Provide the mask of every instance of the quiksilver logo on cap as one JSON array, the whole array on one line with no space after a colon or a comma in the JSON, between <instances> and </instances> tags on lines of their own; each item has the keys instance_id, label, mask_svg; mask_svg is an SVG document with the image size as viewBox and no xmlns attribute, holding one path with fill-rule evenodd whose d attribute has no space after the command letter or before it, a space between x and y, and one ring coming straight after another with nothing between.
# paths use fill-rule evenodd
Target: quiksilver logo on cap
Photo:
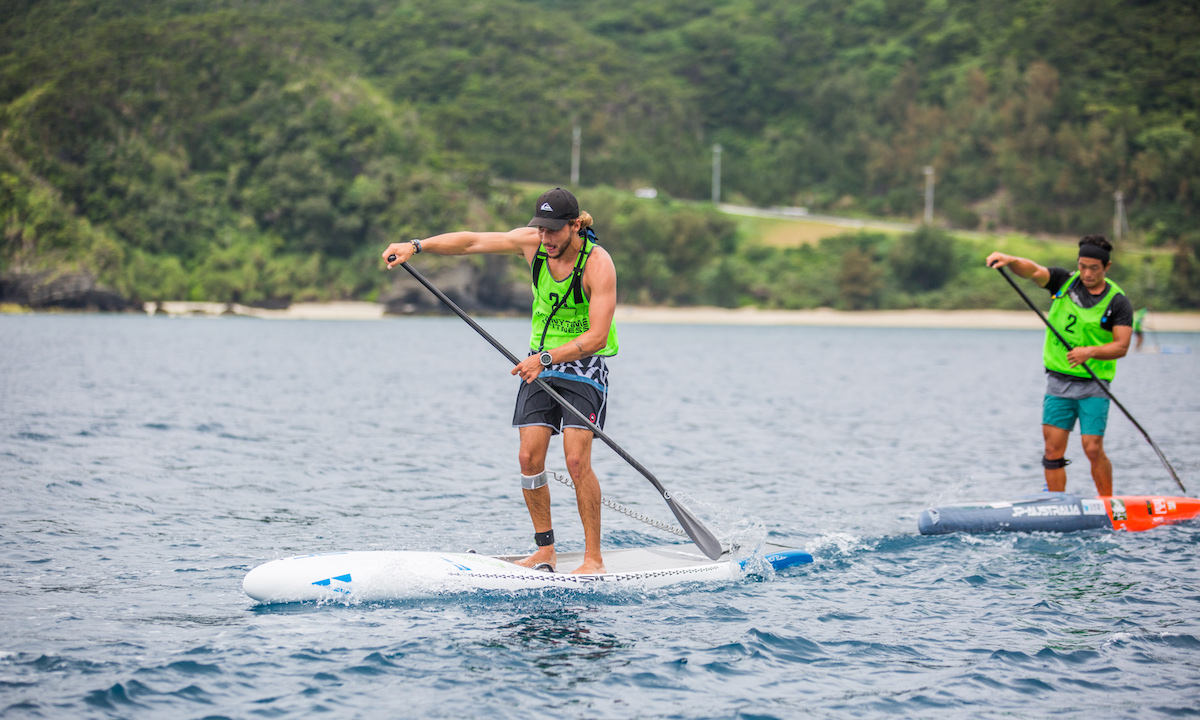
<instances>
[{"instance_id":1,"label":"quiksilver logo on cap","mask_svg":"<svg viewBox=\"0 0 1200 720\"><path fill-rule=\"evenodd\" d=\"M551 207L549 203L543 203L540 207L539 209L543 211L549 212L553 212L553 208Z\"/></svg>"}]
</instances>

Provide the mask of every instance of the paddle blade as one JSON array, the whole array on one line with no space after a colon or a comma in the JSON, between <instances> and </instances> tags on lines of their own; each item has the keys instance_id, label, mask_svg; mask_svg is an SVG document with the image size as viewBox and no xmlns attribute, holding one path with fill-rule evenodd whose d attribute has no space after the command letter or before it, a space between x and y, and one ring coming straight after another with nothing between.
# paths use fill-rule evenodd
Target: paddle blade
<instances>
[{"instance_id":1,"label":"paddle blade","mask_svg":"<svg viewBox=\"0 0 1200 720\"><path fill-rule=\"evenodd\" d=\"M717 560L725 551L720 542L712 532L706 527L686 508L678 503L672 498L665 498L668 504L681 526L699 549L711 560Z\"/></svg>"}]
</instances>

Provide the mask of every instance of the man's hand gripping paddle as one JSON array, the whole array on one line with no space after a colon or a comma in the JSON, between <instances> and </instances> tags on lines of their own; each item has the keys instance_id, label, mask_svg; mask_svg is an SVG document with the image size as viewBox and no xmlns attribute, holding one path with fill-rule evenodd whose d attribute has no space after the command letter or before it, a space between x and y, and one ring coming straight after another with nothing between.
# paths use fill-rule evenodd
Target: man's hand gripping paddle
<instances>
[{"instance_id":1,"label":"man's hand gripping paddle","mask_svg":"<svg viewBox=\"0 0 1200 720\"><path fill-rule=\"evenodd\" d=\"M588 418L539 377L534 381L566 410L583 423L615 452L652 483L667 503L681 526L699 549L711 560L717 560L725 551L716 536L706 527L685 507L676 502L652 473L623 449ZM519 363L519 359L493 337L443 293L406 262L400 265L494 347L515 365ZM388 256L388 262L395 262L396 255Z\"/></svg>"}]
</instances>

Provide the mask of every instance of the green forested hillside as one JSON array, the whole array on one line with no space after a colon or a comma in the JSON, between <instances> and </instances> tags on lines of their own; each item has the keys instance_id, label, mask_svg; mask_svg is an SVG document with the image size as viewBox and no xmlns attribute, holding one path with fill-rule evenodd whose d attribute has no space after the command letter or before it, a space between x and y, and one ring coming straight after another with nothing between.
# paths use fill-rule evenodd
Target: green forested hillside
<instances>
[{"instance_id":1,"label":"green forested hillside","mask_svg":"<svg viewBox=\"0 0 1200 720\"><path fill-rule=\"evenodd\" d=\"M359 293L357 270L343 272L350 260L395 233L426 233L466 207L469 190L441 167L432 132L419 126L414 108L392 101L355 76L356 60L328 38L324 28L309 23L223 13L158 21L130 19L85 25L66 47L33 48L10 65L4 81L13 97L5 109L2 164L8 203L29 208L8 231L14 262L86 262L80 251L109 257L98 269L119 265L117 289L148 297L227 296L238 275L260 271L263 282L246 300L298 287L325 285L337 296Z\"/></svg>"},{"instance_id":2,"label":"green forested hillside","mask_svg":"<svg viewBox=\"0 0 1200 720\"><path fill-rule=\"evenodd\" d=\"M1102 225L1112 217L1112 191L1124 190L1135 218L1145 225L1159 219L1178 230L1197 224L1195 179L1200 167L1200 7L1194 3L1103 0L1016 0L1012 2L931 2L744 0L733 2L655 2L608 0L584 3L544 0L542 6L573 11L596 34L615 41L686 82L695 99L705 134L727 147L727 186L760 204L845 204L883 213L916 214L920 203L921 165L936 167L940 194L957 225L974 225L970 207L990 198L993 221L1026 229L1073 232L1081 224Z\"/></svg>"},{"instance_id":3,"label":"green forested hillside","mask_svg":"<svg viewBox=\"0 0 1200 720\"><path fill-rule=\"evenodd\" d=\"M819 210L911 217L920 214L925 164L936 168L939 223L965 229L1004 228L1075 235L1111 229L1114 191L1123 191L1136 238L1124 250L1160 246L1175 258L1147 282L1158 306L1193 306L1200 266L1200 7L1189 3L1056 0L887 2L612 0L491 0L451 4L427 0L133 0L104 4L76 0L0 1L0 209L5 221L0 267L8 287L50 288L63 273L91 278L95 289L133 300L191 298L255 302L388 296L377 253L387 240L464 227L504 228L527 219L529 190L498 181L568 182L572 126L582 127L581 197L596 203L605 242L621 244L623 301L811 306L988 305L999 299L951 289L957 275L944 275L937 288L914 283L903 243L917 247L925 240L852 239L794 251L758 249L720 215L680 201L640 202L588 186L653 187L673 198L703 200L709 195L711 145L722 144L724 196L758 205L802 205ZM849 252L877 292L839 291L827 274L772 272L805 255L804 267L842 267ZM475 263L491 283L518 282L520 267Z\"/></svg>"}]
</instances>

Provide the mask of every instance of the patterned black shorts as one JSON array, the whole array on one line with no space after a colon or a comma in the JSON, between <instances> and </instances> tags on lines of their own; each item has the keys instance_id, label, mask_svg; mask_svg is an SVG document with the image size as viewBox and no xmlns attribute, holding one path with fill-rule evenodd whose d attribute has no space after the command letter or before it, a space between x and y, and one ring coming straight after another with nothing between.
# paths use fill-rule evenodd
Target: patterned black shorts
<instances>
[{"instance_id":1,"label":"patterned black shorts","mask_svg":"<svg viewBox=\"0 0 1200 720\"><path fill-rule=\"evenodd\" d=\"M603 356L593 356L579 360L555 364L541 373L539 377L599 427L603 430L606 413L608 390L608 368ZM540 426L550 427L553 434L559 434L564 427L587 428L573 413L565 409L536 383L526 383L520 380L513 421L513 427Z\"/></svg>"}]
</instances>

